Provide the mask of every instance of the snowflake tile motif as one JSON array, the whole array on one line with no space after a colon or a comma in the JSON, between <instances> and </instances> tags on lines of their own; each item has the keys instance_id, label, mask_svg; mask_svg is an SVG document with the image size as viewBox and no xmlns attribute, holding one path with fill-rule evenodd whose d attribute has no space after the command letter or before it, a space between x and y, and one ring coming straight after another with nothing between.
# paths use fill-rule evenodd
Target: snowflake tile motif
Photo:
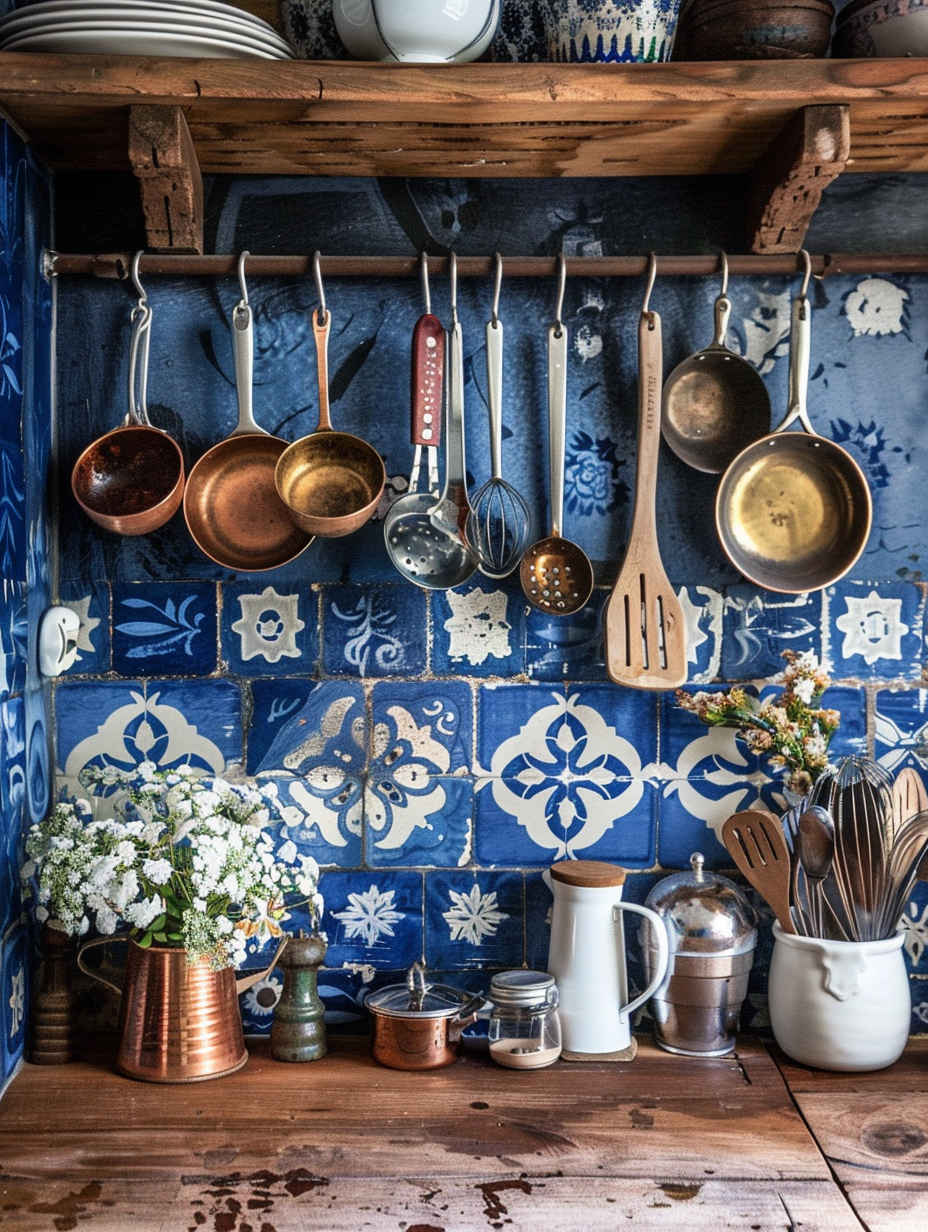
<instances>
[{"instance_id":1,"label":"snowflake tile motif","mask_svg":"<svg viewBox=\"0 0 928 1232\"><path fill-rule=\"evenodd\" d=\"M606 679L602 617L609 592L596 590L587 604L578 612L569 616L553 617L534 608L529 609L525 619L525 666L528 677L540 681L602 681Z\"/></svg>"},{"instance_id":2,"label":"snowflake tile motif","mask_svg":"<svg viewBox=\"0 0 928 1232\"><path fill-rule=\"evenodd\" d=\"M314 672L318 655L317 604L316 594L308 589L267 586L262 589L243 583L225 583L222 594L222 625L223 655L233 672L251 676L286 675L308 675Z\"/></svg>"},{"instance_id":3,"label":"snowflake tile motif","mask_svg":"<svg viewBox=\"0 0 928 1232\"><path fill-rule=\"evenodd\" d=\"M0 950L0 1023L2 1027L2 1047L0 1051L4 1079L10 1076L23 1054L25 1042L29 999L29 973L28 946L25 920L19 916L6 930Z\"/></svg>"},{"instance_id":4,"label":"snowflake tile motif","mask_svg":"<svg viewBox=\"0 0 928 1232\"><path fill-rule=\"evenodd\" d=\"M28 644L27 591L25 583L1 579L0 584L0 700L22 693L26 684Z\"/></svg>"},{"instance_id":5,"label":"snowflake tile motif","mask_svg":"<svg viewBox=\"0 0 928 1232\"><path fill-rule=\"evenodd\" d=\"M471 779L459 777L417 778L412 764L384 778L373 773L366 785L366 862L371 868L402 866L458 867L467 862L470 851L473 808L473 783Z\"/></svg>"},{"instance_id":6,"label":"snowflake tile motif","mask_svg":"<svg viewBox=\"0 0 928 1232\"><path fill-rule=\"evenodd\" d=\"M355 867L361 865L364 794L363 780L360 775L346 771L335 765L312 767L302 776L261 774L261 784L274 784L277 788L279 805L285 821L281 828L281 838L292 840L300 853L313 856L321 866Z\"/></svg>"},{"instance_id":7,"label":"snowflake tile motif","mask_svg":"<svg viewBox=\"0 0 928 1232\"><path fill-rule=\"evenodd\" d=\"M113 608L112 649L114 669L124 675L176 673L187 676L208 675L217 668L217 593L214 584L190 582L180 587L170 584L118 584L113 586L112 601Z\"/></svg>"},{"instance_id":8,"label":"snowflake tile motif","mask_svg":"<svg viewBox=\"0 0 928 1232\"><path fill-rule=\"evenodd\" d=\"M75 662L69 670L69 675L99 674L110 670L110 647L111 639L110 616L110 590L106 582L91 582L86 585L78 583L63 584L61 588L61 602L77 614L80 621ZM137 664L132 670L136 674L139 669Z\"/></svg>"},{"instance_id":9,"label":"snowflake tile motif","mask_svg":"<svg viewBox=\"0 0 928 1232\"><path fill-rule=\"evenodd\" d=\"M226 763L241 761L241 700L238 687L226 681L150 682L146 685L126 682L66 683L58 687L55 697L59 785L76 794L85 795L76 777L86 764L111 765L127 771L147 759L162 767L189 764L208 772L221 773Z\"/></svg>"},{"instance_id":10,"label":"snowflake tile motif","mask_svg":"<svg viewBox=\"0 0 928 1232\"><path fill-rule=\"evenodd\" d=\"M365 873L327 873L322 886L326 902L322 925L330 941L325 964L334 968L349 963L369 965L378 969L405 969L421 957L423 940L423 902L422 875L417 873L379 870Z\"/></svg>"},{"instance_id":11,"label":"snowflake tile motif","mask_svg":"<svg viewBox=\"0 0 928 1232\"><path fill-rule=\"evenodd\" d=\"M822 592L777 596L747 584L726 588L723 603L722 677L726 680L734 681L767 679L780 673L784 669L783 651L811 652L820 660L822 656L821 626L822 616Z\"/></svg>"},{"instance_id":12,"label":"snowflake tile motif","mask_svg":"<svg viewBox=\"0 0 928 1232\"><path fill-rule=\"evenodd\" d=\"M509 737L497 740L487 767L492 781L481 790L491 792L493 804L479 802L478 848L486 858L493 851L495 863L501 857L504 831L499 813L515 821L536 849L534 863L542 852L547 859L584 856L604 839L602 850L621 848L637 861L649 862L653 849L653 824L647 804L640 808L645 792L645 761L656 757L656 713L651 695L593 684L578 687L567 696L549 692L542 705ZM523 703L538 696L534 690L522 690L511 699ZM635 744L618 733L622 730L633 732ZM526 858L532 849L522 842L518 847ZM509 825L513 842L520 833Z\"/></svg>"},{"instance_id":13,"label":"snowflake tile motif","mask_svg":"<svg viewBox=\"0 0 928 1232\"><path fill-rule=\"evenodd\" d=\"M361 775L368 763L368 728L365 695L361 685L345 682L325 682L317 684L302 680L255 680L251 686L253 709L249 740L248 773L283 771L302 776L319 767L335 767L343 774Z\"/></svg>"},{"instance_id":14,"label":"snowflake tile motif","mask_svg":"<svg viewBox=\"0 0 928 1232\"><path fill-rule=\"evenodd\" d=\"M523 964L524 950L523 930L524 898L522 873L512 872L434 872L426 875L426 957L429 968L443 967L449 970L472 967L519 967Z\"/></svg>"},{"instance_id":15,"label":"snowflake tile motif","mask_svg":"<svg viewBox=\"0 0 928 1232\"><path fill-rule=\"evenodd\" d=\"M882 689L876 693L874 724L874 750L877 760L894 776L905 766L911 766L921 774L928 784L928 688Z\"/></svg>"},{"instance_id":16,"label":"snowflake tile motif","mask_svg":"<svg viewBox=\"0 0 928 1232\"><path fill-rule=\"evenodd\" d=\"M918 587L911 583L871 583L850 581L840 583L827 589L827 611L828 645L825 656L826 666L838 677L851 676L874 679L920 679L924 643L925 599Z\"/></svg>"},{"instance_id":17,"label":"snowflake tile motif","mask_svg":"<svg viewBox=\"0 0 928 1232\"><path fill-rule=\"evenodd\" d=\"M525 609L521 595L510 582L485 580L476 585L432 594L433 632L432 666L435 673L441 675L464 672L468 675L484 677L517 675L522 671Z\"/></svg>"},{"instance_id":18,"label":"snowflake tile motif","mask_svg":"<svg viewBox=\"0 0 928 1232\"><path fill-rule=\"evenodd\" d=\"M421 675L426 667L426 640L421 634L426 624L427 602L425 592L407 585L397 584L376 586L330 586L323 589L323 666L327 674L339 676L380 677Z\"/></svg>"}]
</instances>

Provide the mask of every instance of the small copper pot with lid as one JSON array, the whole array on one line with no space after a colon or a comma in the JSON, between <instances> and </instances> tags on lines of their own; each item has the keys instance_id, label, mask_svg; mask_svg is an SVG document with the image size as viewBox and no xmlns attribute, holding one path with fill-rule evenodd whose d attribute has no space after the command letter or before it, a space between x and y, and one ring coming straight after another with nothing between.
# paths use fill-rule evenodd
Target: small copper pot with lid
<instances>
[{"instance_id":1,"label":"small copper pot with lid","mask_svg":"<svg viewBox=\"0 0 928 1232\"><path fill-rule=\"evenodd\" d=\"M372 1054L377 1061L390 1068L413 1071L436 1069L451 1064L458 1057L462 1030L474 1022L485 999L482 993L475 995L446 985L427 983L424 965L416 962L408 972L406 983L389 985L370 994L365 1005L371 1011L372 1031Z\"/></svg>"}]
</instances>

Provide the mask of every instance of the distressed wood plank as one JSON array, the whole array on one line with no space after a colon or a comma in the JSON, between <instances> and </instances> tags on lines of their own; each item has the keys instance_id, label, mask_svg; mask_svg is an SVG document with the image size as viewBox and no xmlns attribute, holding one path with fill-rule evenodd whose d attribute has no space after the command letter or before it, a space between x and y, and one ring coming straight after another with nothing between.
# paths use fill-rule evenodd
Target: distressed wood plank
<instances>
[{"instance_id":1,"label":"distressed wood plank","mask_svg":"<svg viewBox=\"0 0 928 1232\"><path fill-rule=\"evenodd\" d=\"M419 1176L508 1175L512 1173L704 1180L708 1177L828 1180L829 1172L788 1095L776 1067L761 1046L748 1044L737 1058L678 1059L644 1043L634 1066L560 1063L520 1083L478 1051L449 1068L425 1075L388 1070L373 1063L366 1041L334 1039L332 1055L316 1065L290 1066L272 1061L265 1044L255 1044L247 1067L224 1080L170 1088L131 1082L110 1072L105 1063L84 1062L52 1070L26 1066L0 1105L0 1169L16 1176L145 1179L222 1170L250 1172L269 1166L279 1172L301 1167L328 1176L395 1176L398 1156L414 1159Z\"/></svg>"},{"instance_id":2,"label":"distressed wood plank","mask_svg":"<svg viewBox=\"0 0 928 1232\"><path fill-rule=\"evenodd\" d=\"M184 114L181 108L141 104L130 107L128 142L128 157L140 187L146 230L146 247L158 251L203 253L203 182L194 147Z\"/></svg>"},{"instance_id":3,"label":"distressed wood plank","mask_svg":"<svg viewBox=\"0 0 928 1232\"><path fill-rule=\"evenodd\" d=\"M630 65L485 64L438 66L336 62L258 62L0 53L0 106L32 137L39 153L55 167L125 168L127 108L135 103L183 108L203 172L214 173L412 175L660 175L743 171L757 165L796 112L809 105L850 107L851 171L928 170L928 61L920 59Z\"/></svg>"},{"instance_id":4,"label":"distressed wood plank","mask_svg":"<svg viewBox=\"0 0 928 1232\"><path fill-rule=\"evenodd\" d=\"M798 112L759 165L754 175L749 212L752 251L761 253L798 252L826 187L844 170L851 149L848 105L806 106Z\"/></svg>"},{"instance_id":5,"label":"distressed wood plank","mask_svg":"<svg viewBox=\"0 0 928 1232\"><path fill-rule=\"evenodd\" d=\"M129 1183L116 1179L77 1185L66 1180L26 1181L15 1178L0 1179L0 1227L11 1232L53 1232L65 1225L101 1232L171 1232L191 1228L271 1228L276 1232L303 1232L310 1228L336 1232L446 1232L505 1227L510 1232L535 1232L543 1226L565 1232L614 1232L617 1227L630 1226L640 1232L692 1232L695 1227L736 1232L782 1232L787 1225L781 1196L802 1232L864 1232L833 1182L740 1182L712 1180L693 1184L589 1178L581 1186L565 1178L527 1179L523 1177L423 1180L412 1175L392 1180L326 1178L303 1173L280 1174L266 1170L249 1175L188 1176L171 1183Z\"/></svg>"}]
</instances>

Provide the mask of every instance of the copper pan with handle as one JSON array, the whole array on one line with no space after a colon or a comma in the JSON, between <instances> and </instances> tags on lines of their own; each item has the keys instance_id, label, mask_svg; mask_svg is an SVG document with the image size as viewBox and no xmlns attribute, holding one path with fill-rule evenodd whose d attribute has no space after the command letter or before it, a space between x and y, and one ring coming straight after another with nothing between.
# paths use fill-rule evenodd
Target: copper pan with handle
<instances>
[{"instance_id":1,"label":"copper pan with handle","mask_svg":"<svg viewBox=\"0 0 928 1232\"><path fill-rule=\"evenodd\" d=\"M274 479L277 462L287 448L287 442L266 432L255 422L252 409L253 360L253 313L246 294L243 273L244 254L239 267L243 296L232 312L232 337L239 421L231 434L202 455L190 472L184 497L184 512L190 534L202 552L225 568L247 572L262 571L286 564L300 554L312 541L312 535L294 525L278 495Z\"/></svg>"},{"instance_id":2,"label":"copper pan with handle","mask_svg":"<svg viewBox=\"0 0 928 1232\"><path fill-rule=\"evenodd\" d=\"M872 523L872 497L863 471L846 450L815 432L808 418L806 403L811 341L811 307L805 293L808 282L808 269L806 281L791 310L789 409L777 429L741 450L725 470L716 497L716 525L723 551L745 578L764 588L782 593L799 593L826 588L846 574L864 551ZM803 431L785 431L797 421Z\"/></svg>"}]
</instances>

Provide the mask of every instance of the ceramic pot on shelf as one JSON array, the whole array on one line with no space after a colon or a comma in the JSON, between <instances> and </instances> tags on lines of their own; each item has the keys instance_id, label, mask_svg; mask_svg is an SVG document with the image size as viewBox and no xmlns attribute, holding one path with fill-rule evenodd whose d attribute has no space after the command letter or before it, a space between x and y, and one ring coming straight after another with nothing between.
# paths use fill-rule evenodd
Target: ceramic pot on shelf
<instances>
[{"instance_id":1,"label":"ceramic pot on shelf","mask_svg":"<svg viewBox=\"0 0 928 1232\"><path fill-rule=\"evenodd\" d=\"M795 1061L822 1069L854 1072L886 1068L900 1057L907 1041L911 1019L911 994L902 951L904 936L901 932L887 939L867 942L848 942L786 934L774 923L774 944L768 988L770 1020L777 1044Z\"/></svg>"},{"instance_id":2,"label":"ceramic pot on shelf","mask_svg":"<svg viewBox=\"0 0 928 1232\"><path fill-rule=\"evenodd\" d=\"M542 0L541 4L550 60L564 62L599 62L616 63L666 61L670 60L681 0Z\"/></svg>"},{"instance_id":3,"label":"ceramic pot on shelf","mask_svg":"<svg viewBox=\"0 0 928 1232\"><path fill-rule=\"evenodd\" d=\"M278 9L281 34L300 58L309 60L348 59L350 55L336 32L332 0L278 0Z\"/></svg>"}]
</instances>

